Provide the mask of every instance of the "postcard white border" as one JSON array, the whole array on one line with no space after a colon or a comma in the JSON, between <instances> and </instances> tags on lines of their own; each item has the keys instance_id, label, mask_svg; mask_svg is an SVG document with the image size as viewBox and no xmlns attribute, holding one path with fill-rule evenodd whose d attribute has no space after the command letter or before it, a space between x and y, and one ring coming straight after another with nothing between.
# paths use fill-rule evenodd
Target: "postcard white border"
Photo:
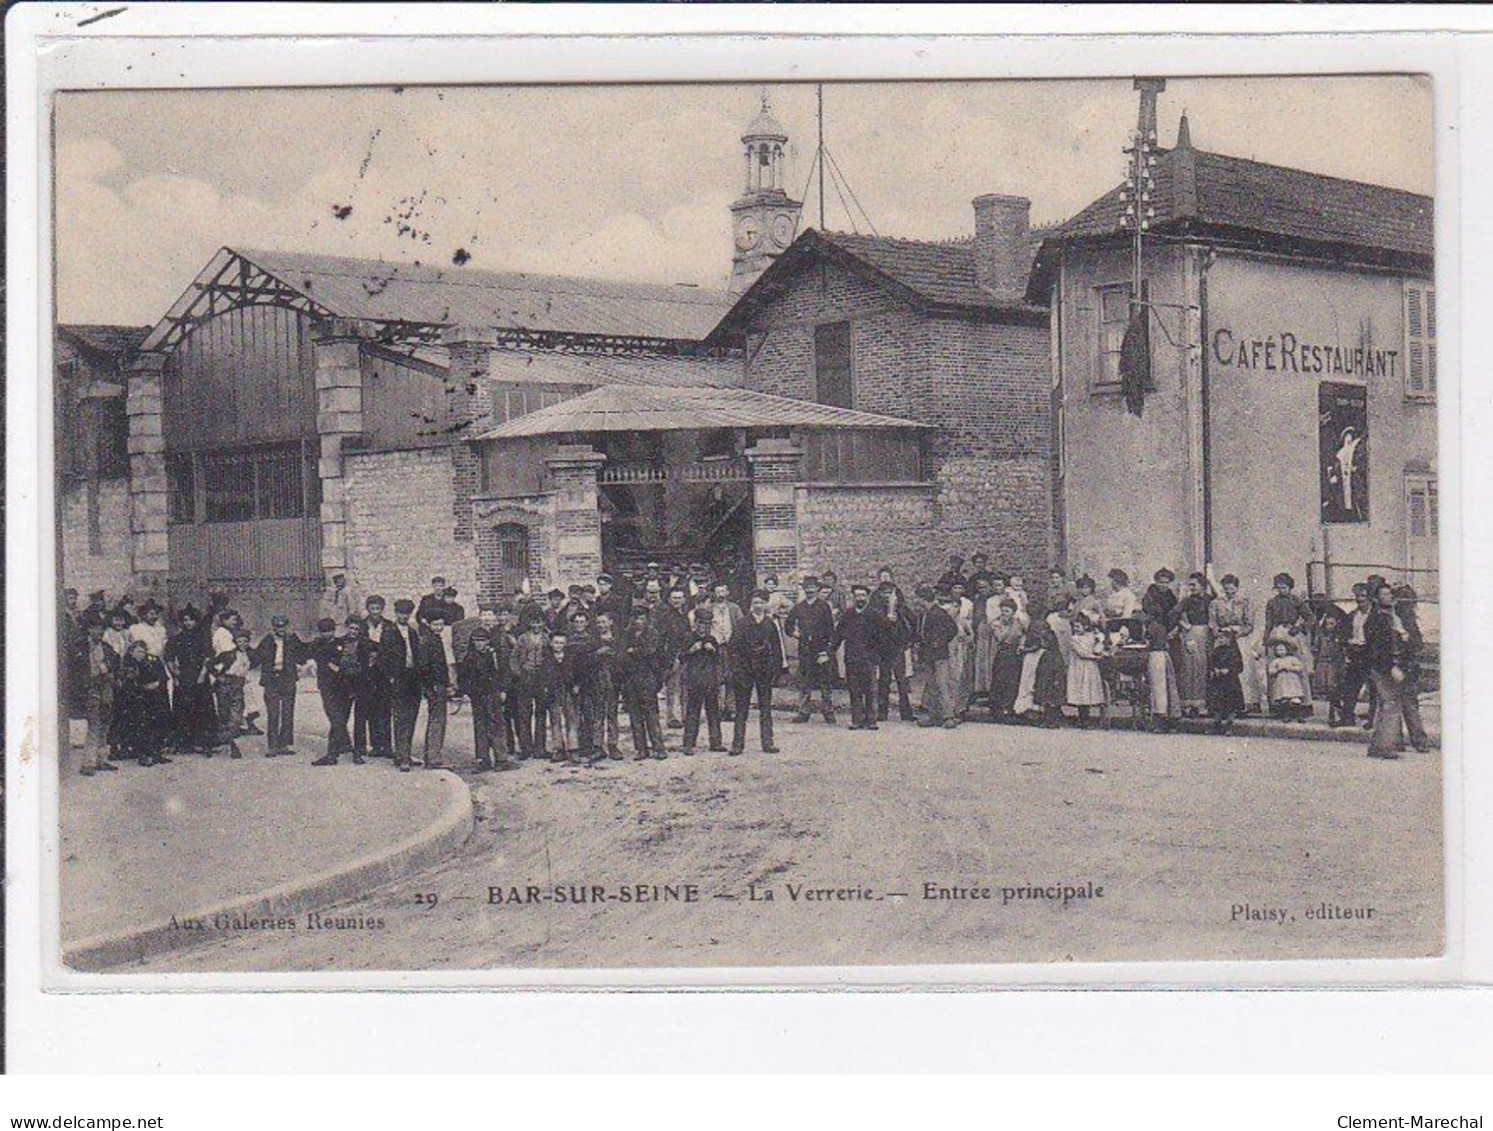
<instances>
[{"instance_id":1,"label":"postcard white border","mask_svg":"<svg viewBox=\"0 0 1493 1131\"><path fill-rule=\"evenodd\" d=\"M50 444L49 408L33 375L50 371L49 209L48 117L41 94L57 87L299 85L326 85L565 81L796 81L881 78L1088 77L1100 75L1424 72L1436 81L1438 299L1447 338L1464 343L1455 358L1444 348L1439 465L1444 514L1462 514L1462 547L1449 536L1443 551L1443 590L1461 597L1464 565L1488 560L1484 510L1463 509L1463 455L1471 483L1486 483L1487 445L1460 446L1461 428L1478 437L1489 422L1485 396L1462 399L1461 359L1487 356L1488 319L1461 321L1466 296L1488 297L1489 279L1482 255L1463 257L1464 247L1488 248L1486 217L1460 214L1460 186L1467 167L1487 169L1492 133L1485 103L1470 101L1462 76L1493 60L1486 43L1442 35L1191 36L1117 41L1070 33L1162 23L1139 8L1078 13L996 13L968 9L919 15L888 9L860 9L853 22L861 30L1065 31L1065 38L838 38L831 53L823 40L756 34L717 39L615 37L642 27L827 32L845 28L847 9L713 9L693 18L639 8L497 9L143 5L79 29L75 24L106 5L13 9L7 21L11 257L8 264L8 524L7 821L10 891L6 956L13 1003L42 986L76 993L45 995L52 1005L149 1000L139 993L98 995L88 991L201 991L200 1002L223 1002L222 990L406 990L663 988L936 989L1053 986L1136 987L1426 986L1473 982L1493 977L1493 899L1465 900L1466 890L1493 891L1489 831L1493 773L1461 752L1488 747L1488 707L1453 693L1445 695L1443 743L1448 896L1445 957L1421 960L1084 964L903 967L173 975L82 975L43 957L56 952L56 777L52 759L57 727L42 707L40 673L53 671L51 631L26 631L54 615L50 477L34 473ZM1447 602L1445 687L1475 687L1486 660L1460 664L1463 623L1489 623L1483 586L1464 607ZM1173 27L1258 29L1266 24L1259 10L1195 9L1168 21ZM1414 26L1403 9L1340 10L1331 26ZM601 38L527 38L540 31L601 32ZM1281 19L1272 11L1269 24L1321 29L1327 20ZM522 34L524 39L455 39L456 31ZM240 36L294 33L318 37L247 41ZM43 930L25 912L41 906Z\"/></svg>"}]
</instances>

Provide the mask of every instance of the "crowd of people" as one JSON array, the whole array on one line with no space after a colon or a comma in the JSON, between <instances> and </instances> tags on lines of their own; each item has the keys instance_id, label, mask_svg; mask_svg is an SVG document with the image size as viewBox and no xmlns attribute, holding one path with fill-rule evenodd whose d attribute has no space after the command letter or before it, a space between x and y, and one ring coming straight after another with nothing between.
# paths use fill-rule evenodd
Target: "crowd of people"
<instances>
[{"instance_id":1,"label":"crowd of people","mask_svg":"<svg viewBox=\"0 0 1493 1131\"><path fill-rule=\"evenodd\" d=\"M148 767L184 754L242 758L241 738L262 733L269 758L295 754L297 685L313 672L329 736L317 767L387 757L401 770L446 765L446 725L452 710L470 709L476 767L507 771L533 758L592 764L623 757L621 718L626 713L633 759L667 758L667 733L682 730L681 753L697 754L703 725L707 750L741 755L754 709L760 749L776 754L772 698L783 684L797 685L797 722L837 723L833 689L848 690L850 730L876 730L891 716L926 727L954 728L974 718L1047 726L1090 725L1126 679L1140 692L1137 704L1153 729L1172 729L1180 717L1208 718L1220 732L1254 706L1288 722L1312 718L1314 697L1329 700L1332 725L1355 726L1359 697L1368 692L1371 756L1397 758L1406 741L1426 749L1417 703L1421 639L1414 591L1372 576L1354 587L1355 609L1303 598L1289 574L1277 575L1257 643L1253 605L1232 574L1218 581L1194 572L1178 590L1174 573L1162 568L1140 595L1122 570L1110 570L1102 592L1092 578L1053 570L1040 597L1029 593L1022 576L988 569L986 555L975 554L970 571L956 554L941 577L905 593L888 567L872 581L843 585L832 571L802 578L791 593L770 576L745 596L704 566L645 566L467 613L442 576L416 601L372 595L357 602L338 574L311 639L304 639L278 614L256 643L226 593L175 611L94 593L83 609L74 590L65 592L61 647L63 694L71 716L88 721L81 773L91 776L126 760ZM248 711L244 692L256 670L264 711ZM913 675L923 683L920 709L914 709Z\"/></svg>"}]
</instances>

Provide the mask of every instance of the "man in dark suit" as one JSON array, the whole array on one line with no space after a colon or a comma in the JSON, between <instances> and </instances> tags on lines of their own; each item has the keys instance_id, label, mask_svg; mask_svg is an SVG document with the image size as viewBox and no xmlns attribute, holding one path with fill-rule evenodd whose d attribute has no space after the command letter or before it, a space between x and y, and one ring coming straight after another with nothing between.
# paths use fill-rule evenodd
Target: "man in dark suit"
<instances>
[{"instance_id":1,"label":"man in dark suit","mask_svg":"<svg viewBox=\"0 0 1493 1131\"><path fill-rule=\"evenodd\" d=\"M353 706L357 640L355 636L339 638L335 635L337 623L331 618L322 618L317 625L317 636L308 647L309 658L315 661L317 687L329 725L327 750L324 756L312 762L314 766L336 765L341 755L354 752L348 723ZM365 760L361 754L353 753L353 762L360 764Z\"/></svg>"},{"instance_id":2,"label":"man in dark suit","mask_svg":"<svg viewBox=\"0 0 1493 1131\"><path fill-rule=\"evenodd\" d=\"M421 693L419 676L420 650L417 629L409 622L415 610L414 603L406 598L395 601L395 620L382 634L377 657L378 665L388 682L391 700L393 752L396 763L402 772L408 772L413 766L412 745L419 712Z\"/></svg>"},{"instance_id":3,"label":"man in dark suit","mask_svg":"<svg viewBox=\"0 0 1493 1131\"><path fill-rule=\"evenodd\" d=\"M851 587L852 603L842 616L836 629L832 651L843 645L847 686L849 691L851 715L850 729L878 730L874 704L877 666L884 647L880 639L885 621L870 610L870 591L868 586L858 583Z\"/></svg>"},{"instance_id":4,"label":"man in dark suit","mask_svg":"<svg viewBox=\"0 0 1493 1131\"><path fill-rule=\"evenodd\" d=\"M431 579L431 591L421 597L415 616L417 625L422 625L427 623L432 612L436 610L445 610L447 603L447 580L441 576L436 576Z\"/></svg>"},{"instance_id":5,"label":"man in dark suit","mask_svg":"<svg viewBox=\"0 0 1493 1131\"><path fill-rule=\"evenodd\" d=\"M427 768L438 768L442 765L447 719L447 708L454 676L454 656L446 651L451 642L446 620L447 611L443 606L431 609L427 622L417 630L417 669L419 688L428 708L424 745L424 761Z\"/></svg>"},{"instance_id":6,"label":"man in dark suit","mask_svg":"<svg viewBox=\"0 0 1493 1131\"><path fill-rule=\"evenodd\" d=\"M758 706L761 747L764 753L779 753L773 741L772 700L773 685L784 664L781 636L775 623L767 614L767 594L759 590L753 593L747 615L735 628L729 644L731 658L730 671L735 703L731 755L741 755L744 751L746 721L755 691Z\"/></svg>"},{"instance_id":7,"label":"man in dark suit","mask_svg":"<svg viewBox=\"0 0 1493 1131\"><path fill-rule=\"evenodd\" d=\"M831 602L822 598L820 580L811 576L803 579L804 599L797 603L789 613L785 625L786 632L799 640L799 674L801 698L795 722L804 723L810 719L814 691L819 691L823 716L826 722L832 725L836 722L830 689L834 669L833 656L834 652L835 616Z\"/></svg>"},{"instance_id":8,"label":"man in dark suit","mask_svg":"<svg viewBox=\"0 0 1493 1131\"><path fill-rule=\"evenodd\" d=\"M298 636L290 631L288 617L276 614L271 620L272 630L261 641L255 653L267 714L267 757L294 754L294 720L298 665L304 657L305 645Z\"/></svg>"},{"instance_id":9,"label":"man in dark suit","mask_svg":"<svg viewBox=\"0 0 1493 1131\"><path fill-rule=\"evenodd\" d=\"M906 665L906 653L913 636L913 616L911 608L902 590L895 583L893 571L886 566L879 571L877 588L870 598L869 607L880 622L881 631L878 635L877 721L886 721L889 715L891 684L895 680L898 693L900 718L904 721L915 721L916 717L912 709Z\"/></svg>"},{"instance_id":10,"label":"man in dark suit","mask_svg":"<svg viewBox=\"0 0 1493 1131\"><path fill-rule=\"evenodd\" d=\"M393 684L382 659L387 637L394 633L393 625L384 618L385 599L378 595L370 595L365 602L366 617L363 623L357 649L359 676L355 709L355 762L360 752L359 740L366 734L370 756L375 757L393 757L391 716L393 697Z\"/></svg>"},{"instance_id":11,"label":"man in dark suit","mask_svg":"<svg viewBox=\"0 0 1493 1131\"><path fill-rule=\"evenodd\" d=\"M950 647L958 634L957 615L958 610L957 597L941 587L937 592L935 602L924 612L919 633L922 658L930 670L923 700L928 717L918 724L924 727L942 727L952 729L960 725L955 699L957 675L951 670Z\"/></svg>"}]
</instances>

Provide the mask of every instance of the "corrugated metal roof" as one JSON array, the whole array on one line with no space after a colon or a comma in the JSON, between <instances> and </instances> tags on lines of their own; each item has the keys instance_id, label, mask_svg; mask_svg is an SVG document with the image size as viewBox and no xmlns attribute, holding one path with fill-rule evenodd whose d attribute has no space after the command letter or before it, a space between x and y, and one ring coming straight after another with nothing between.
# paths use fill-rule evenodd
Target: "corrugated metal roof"
<instances>
[{"instance_id":1,"label":"corrugated metal roof","mask_svg":"<svg viewBox=\"0 0 1493 1131\"><path fill-rule=\"evenodd\" d=\"M360 320L486 327L695 341L704 339L732 304L727 293L693 286L646 284L513 272L498 273L462 267L446 268L300 253L239 249L240 255L337 316Z\"/></svg>"},{"instance_id":2,"label":"corrugated metal roof","mask_svg":"<svg viewBox=\"0 0 1493 1131\"><path fill-rule=\"evenodd\" d=\"M479 439L503 439L575 433L684 430L722 428L926 428L916 422L736 388L683 387L673 388L609 385L510 421L481 435Z\"/></svg>"},{"instance_id":3,"label":"corrugated metal roof","mask_svg":"<svg viewBox=\"0 0 1493 1131\"><path fill-rule=\"evenodd\" d=\"M492 381L519 384L577 385L592 387L608 385L666 387L729 387L741 385L745 378L744 363L740 358L726 359L662 356L605 356L536 351L494 350L490 355L488 375Z\"/></svg>"}]
</instances>

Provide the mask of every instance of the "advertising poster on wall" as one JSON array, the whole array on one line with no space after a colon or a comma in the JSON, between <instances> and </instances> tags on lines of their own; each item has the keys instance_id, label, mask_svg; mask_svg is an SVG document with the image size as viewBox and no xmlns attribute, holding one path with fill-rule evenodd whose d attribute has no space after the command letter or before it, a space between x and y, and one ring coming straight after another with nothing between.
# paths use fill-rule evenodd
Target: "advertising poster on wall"
<instances>
[{"instance_id":1,"label":"advertising poster on wall","mask_svg":"<svg viewBox=\"0 0 1493 1131\"><path fill-rule=\"evenodd\" d=\"M1327 524L1366 523L1369 519L1369 460L1367 390L1365 386L1337 383L1323 383L1319 388L1319 441L1322 521Z\"/></svg>"}]
</instances>

